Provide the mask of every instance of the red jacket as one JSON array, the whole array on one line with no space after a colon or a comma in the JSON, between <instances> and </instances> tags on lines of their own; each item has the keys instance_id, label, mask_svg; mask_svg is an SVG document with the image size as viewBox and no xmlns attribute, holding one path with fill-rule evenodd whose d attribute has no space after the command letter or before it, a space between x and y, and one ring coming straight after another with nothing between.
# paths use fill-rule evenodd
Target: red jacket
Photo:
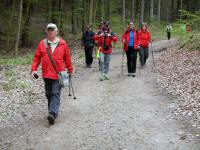
<instances>
[{"instance_id":1,"label":"red jacket","mask_svg":"<svg viewBox=\"0 0 200 150\"><path fill-rule=\"evenodd\" d=\"M94 39L96 44L98 48L101 47L101 39L100 38L97 40L96 41L94 37ZM100 35L102 33L100 29L99 31L97 31L96 35Z\"/></svg>"},{"instance_id":2,"label":"red jacket","mask_svg":"<svg viewBox=\"0 0 200 150\"><path fill-rule=\"evenodd\" d=\"M44 40L41 40L36 50L32 66L32 71L37 71L38 67L41 61L42 67L42 74L43 78L56 79L58 79L58 76L50 60L46 50L46 45L44 42ZM67 68L69 73L72 73L73 71L72 61L71 59L70 50L67 44L64 40L60 38L60 42L58 46L57 46L52 55L52 51L50 50L50 52L55 62L57 67L57 71L59 72L63 71ZM48 48L50 49L50 47Z\"/></svg>"},{"instance_id":3,"label":"red jacket","mask_svg":"<svg viewBox=\"0 0 200 150\"><path fill-rule=\"evenodd\" d=\"M130 30L129 30L125 32L122 37L122 41L124 44L124 50L127 51L128 51L128 48L130 40ZM139 40L140 40L138 32L135 30L133 30L134 34L134 49L136 50L140 50L138 48L139 44Z\"/></svg>"},{"instance_id":4,"label":"red jacket","mask_svg":"<svg viewBox=\"0 0 200 150\"><path fill-rule=\"evenodd\" d=\"M146 47L144 48L149 47L149 43L151 42L151 36L150 32L142 30L141 29L139 33L140 39L140 46L142 47Z\"/></svg>"},{"instance_id":5,"label":"red jacket","mask_svg":"<svg viewBox=\"0 0 200 150\"><path fill-rule=\"evenodd\" d=\"M93 37L95 38L93 39L98 41L101 48L100 47L100 52L104 53L105 54L111 54L112 52L112 42L117 42L118 38L117 40L117 36L113 35L112 37L107 37L107 38L103 35L96 35ZM105 48L105 46L108 46L109 47L107 51Z\"/></svg>"}]
</instances>

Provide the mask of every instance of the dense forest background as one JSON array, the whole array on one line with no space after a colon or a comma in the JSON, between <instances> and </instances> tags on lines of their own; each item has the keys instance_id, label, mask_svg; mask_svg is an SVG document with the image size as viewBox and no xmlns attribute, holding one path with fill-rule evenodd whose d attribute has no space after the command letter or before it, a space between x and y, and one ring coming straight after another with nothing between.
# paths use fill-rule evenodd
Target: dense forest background
<instances>
[{"instance_id":1,"label":"dense forest background","mask_svg":"<svg viewBox=\"0 0 200 150\"><path fill-rule=\"evenodd\" d=\"M1 12L0 17L0 53L11 53L18 55L20 48L35 48L40 39L45 36L45 28L47 23L52 22L57 24L60 31L60 35L69 40L80 37L86 25L92 25L95 31L100 21L106 20L110 21L111 26L115 32L120 33L124 30L124 28L131 19L133 19L138 27L144 20L150 24L158 24L170 22L170 23L183 21L189 19L187 14L195 18L193 15L197 14L200 10L200 0L0 0L0 7ZM200 20L199 18L196 18L196 22ZM199 27L199 24L195 26Z\"/></svg>"}]
</instances>

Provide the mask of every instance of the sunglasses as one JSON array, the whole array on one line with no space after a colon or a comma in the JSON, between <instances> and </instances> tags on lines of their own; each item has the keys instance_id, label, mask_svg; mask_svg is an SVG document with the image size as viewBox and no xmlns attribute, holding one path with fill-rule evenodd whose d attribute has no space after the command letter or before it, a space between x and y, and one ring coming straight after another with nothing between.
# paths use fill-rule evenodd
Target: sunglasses
<instances>
[{"instance_id":1,"label":"sunglasses","mask_svg":"<svg viewBox=\"0 0 200 150\"><path fill-rule=\"evenodd\" d=\"M54 28L48 28L47 31L54 31Z\"/></svg>"}]
</instances>

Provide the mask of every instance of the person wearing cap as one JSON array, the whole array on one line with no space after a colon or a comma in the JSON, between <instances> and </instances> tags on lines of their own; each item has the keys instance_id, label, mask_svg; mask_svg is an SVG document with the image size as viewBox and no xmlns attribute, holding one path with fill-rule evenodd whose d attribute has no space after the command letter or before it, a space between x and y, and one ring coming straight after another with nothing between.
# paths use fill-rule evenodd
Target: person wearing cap
<instances>
[{"instance_id":1,"label":"person wearing cap","mask_svg":"<svg viewBox=\"0 0 200 150\"><path fill-rule=\"evenodd\" d=\"M112 52L112 46L113 48L112 43L115 42L113 43L117 42L118 39L115 33L111 31L111 30L108 24L106 24L103 28L103 30L101 34L96 34L94 37L94 39L99 41L100 47L100 68L101 74L100 81L109 80L108 74L110 61L111 56Z\"/></svg>"},{"instance_id":2,"label":"person wearing cap","mask_svg":"<svg viewBox=\"0 0 200 150\"><path fill-rule=\"evenodd\" d=\"M91 67L93 61L93 57L92 54L93 56L94 43L95 45L94 40L94 36L95 34L92 30L91 26L87 26L86 30L83 34L82 39L82 44L84 47L85 53L85 57L86 65L88 68L92 68Z\"/></svg>"},{"instance_id":3,"label":"person wearing cap","mask_svg":"<svg viewBox=\"0 0 200 150\"><path fill-rule=\"evenodd\" d=\"M169 41L171 38L172 27L170 23L169 22L166 28L167 33L167 37Z\"/></svg>"},{"instance_id":4,"label":"person wearing cap","mask_svg":"<svg viewBox=\"0 0 200 150\"><path fill-rule=\"evenodd\" d=\"M100 67L100 55L101 43L101 39L100 38L97 40L96 41L94 37L95 46L97 47L96 54L96 58L98 59L99 69L100 70L101 70ZM104 23L104 21L102 21L99 23L99 27L95 34L95 35L99 35L103 33Z\"/></svg>"},{"instance_id":5,"label":"person wearing cap","mask_svg":"<svg viewBox=\"0 0 200 150\"><path fill-rule=\"evenodd\" d=\"M128 75L129 76L135 77L137 60L137 55L140 47L139 46L139 37L138 32L135 27L134 23L131 21L128 28L124 34L122 36L122 42L124 45L124 50L126 53L127 57L127 61Z\"/></svg>"},{"instance_id":6,"label":"person wearing cap","mask_svg":"<svg viewBox=\"0 0 200 150\"><path fill-rule=\"evenodd\" d=\"M47 118L50 124L54 124L54 120L57 118L60 104L60 100L61 88L59 84L58 77L58 72L62 72L63 71L68 70L69 75L70 77L73 71L72 61L71 59L70 50L67 43L66 43L64 39L60 38L58 35L58 29L56 25L52 23L49 23L46 28L47 38L40 41L39 45L37 47L34 57L32 67L32 71L31 73L34 78L38 77L37 72L39 64L41 63L42 69L42 76L44 80L45 88L45 94L48 101L48 113L49 113ZM56 65L56 70L54 67L51 60L50 59L49 54L50 54Z\"/></svg>"},{"instance_id":7,"label":"person wearing cap","mask_svg":"<svg viewBox=\"0 0 200 150\"><path fill-rule=\"evenodd\" d=\"M146 64L146 60L148 59L149 53L149 45L151 41L151 34L149 30L148 32L148 27L146 22L145 24L143 24L140 31L139 32L140 41L139 46L140 44L140 50L139 52L140 56L140 60L141 68L143 68Z\"/></svg>"}]
</instances>

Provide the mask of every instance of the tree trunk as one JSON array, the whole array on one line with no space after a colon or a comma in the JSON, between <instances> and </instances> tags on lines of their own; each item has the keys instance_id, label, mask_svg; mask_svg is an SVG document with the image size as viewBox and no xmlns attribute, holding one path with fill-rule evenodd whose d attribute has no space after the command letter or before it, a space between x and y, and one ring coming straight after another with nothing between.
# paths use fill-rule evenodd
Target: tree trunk
<instances>
[{"instance_id":1,"label":"tree trunk","mask_svg":"<svg viewBox=\"0 0 200 150\"><path fill-rule=\"evenodd\" d=\"M94 13L93 20L94 25L96 25L96 17L98 5L98 0L96 0L95 3Z\"/></svg>"},{"instance_id":2,"label":"tree trunk","mask_svg":"<svg viewBox=\"0 0 200 150\"><path fill-rule=\"evenodd\" d=\"M89 13L90 11L89 16L89 25L92 25L92 20L93 16L92 18L93 10L93 5L94 1L92 0L90 0Z\"/></svg>"},{"instance_id":3,"label":"tree trunk","mask_svg":"<svg viewBox=\"0 0 200 150\"><path fill-rule=\"evenodd\" d=\"M152 24L153 20L153 16L154 10L153 12L154 8L153 5L154 7L154 1L152 0L150 2L150 21Z\"/></svg>"},{"instance_id":4,"label":"tree trunk","mask_svg":"<svg viewBox=\"0 0 200 150\"><path fill-rule=\"evenodd\" d=\"M158 0L158 8L157 19L160 24L160 14L161 4L161 0Z\"/></svg>"},{"instance_id":5,"label":"tree trunk","mask_svg":"<svg viewBox=\"0 0 200 150\"><path fill-rule=\"evenodd\" d=\"M74 7L74 0L71 0L71 13L72 11L71 18L71 22L72 32L73 34L76 33L75 20L75 14L74 10L75 12Z\"/></svg>"},{"instance_id":6,"label":"tree trunk","mask_svg":"<svg viewBox=\"0 0 200 150\"><path fill-rule=\"evenodd\" d=\"M171 10L170 17L171 15L170 20L171 22L174 21L174 17L175 19L174 15L175 11L174 13L174 0L171 0Z\"/></svg>"},{"instance_id":7,"label":"tree trunk","mask_svg":"<svg viewBox=\"0 0 200 150\"><path fill-rule=\"evenodd\" d=\"M125 27L125 22L126 16L125 18L126 10L126 0L123 0L123 11L122 12L123 24Z\"/></svg>"},{"instance_id":8,"label":"tree trunk","mask_svg":"<svg viewBox=\"0 0 200 150\"><path fill-rule=\"evenodd\" d=\"M111 20L111 4L112 6L111 2L112 4L111 0L108 0L108 17L107 17L110 22Z\"/></svg>"},{"instance_id":9,"label":"tree trunk","mask_svg":"<svg viewBox=\"0 0 200 150\"><path fill-rule=\"evenodd\" d=\"M82 12L83 15L82 20L82 32L84 32L85 28L86 15L86 11L85 2L87 0L82 0L82 9L83 7Z\"/></svg>"},{"instance_id":10,"label":"tree trunk","mask_svg":"<svg viewBox=\"0 0 200 150\"><path fill-rule=\"evenodd\" d=\"M135 17L135 0L132 0L131 7L131 20L134 21Z\"/></svg>"},{"instance_id":11,"label":"tree trunk","mask_svg":"<svg viewBox=\"0 0 200 150\"><path fill-rule=\"evenodd\" d=\"M63 27L63 0L60 0L59 7L59 15L58 26L61 37L62 35L63 37L64 33L62 29Z\"/></svg>"},{"instance_id":12,"label":"tree trunk","mask_svg":"<svg viewBox=\"0 0 200 150\"><path fill-rule=\"evenodd\" d=\"M52 22L52 0L49 0L48 3L48 22Z\"/></svg>"},{"instance_id":13,"label":"tree trunk","mask_svg":"<svg viewBox=\"0 0 200 150\"><path fill-rule=\"evenodd\" d=\"M22 32L21 39L23 48L24 47L28 47L30 46L29 39L29 35L30 19L30 11L29 13L30 9L30 1L32 0L26 0L28 1L23 1L23 22L21 28Z\"/></svg>"},{"instance_id":14,"label":"tree trunk","mask_svg":"<svg viewBox=\"0 0 200 150\"><path fill-rule=\"evenodd\" d=\"M145 4L144 0L141 0L141 15L140 20L141 18L140 23L143 23L144 19L144 2Z\"/></svg>"},{"instance_id":15,"label":"tree trunk","mask_svg":"<svg viewBox=\"0 0 200 150\"><path fill-rule=\"evenodd\" d=\"M101 20L102 22L105 18L104 8L105 4L104 6L104 0L101 0Z\"/></svg>"},{"instance_id":16,"label":"tree trunk","mask_svg":"<svg viewBox=\"0 0 200 150\"><path fill-rule=\"evenodd\" d=\"M184 1L180 0L180 5L181 9L180 7L181 11L180 14L180 18L182 21L182 14L183 6L183 2Z\"/></svg>"},{"instance_id":17,"label":"tree trunk","mask_svg":"<svg viewBox=\"0 0 200 150\"><path fill-rule=\"evenodd\" d=\"M166 5L167 6L166 9L167 9L166 12L166 21L169 22L170 22L169 19L169 3L168 5L169 2L167 0Z\"/></svg>"},{"instance_id":18,"label":"tree trunk","mask_svg":"<svg viewBox=\"0 0 200 150\"><path fill-rule=\"evenodd\" d=\"M14 14L15 6L16 2L17 1L13 0L11 10L11 15L10 15L8 24L6 34L6 49L9 50L10 48L11 35L10 34L11 27Z\"/></svg>"},{"instance_id":19,"label":"tree trunk","mask_svg":"<svg viewBox=\"0 0 200 150\"><path fill-rule=\"evenodd\" d=\"M17 33L16 37L15 50L15 58L18 54L18 52L20 40L21 29L22 21L23 6L23 0L20 0L20 1L19 16Z\"/></svg>"}]
</instances>

